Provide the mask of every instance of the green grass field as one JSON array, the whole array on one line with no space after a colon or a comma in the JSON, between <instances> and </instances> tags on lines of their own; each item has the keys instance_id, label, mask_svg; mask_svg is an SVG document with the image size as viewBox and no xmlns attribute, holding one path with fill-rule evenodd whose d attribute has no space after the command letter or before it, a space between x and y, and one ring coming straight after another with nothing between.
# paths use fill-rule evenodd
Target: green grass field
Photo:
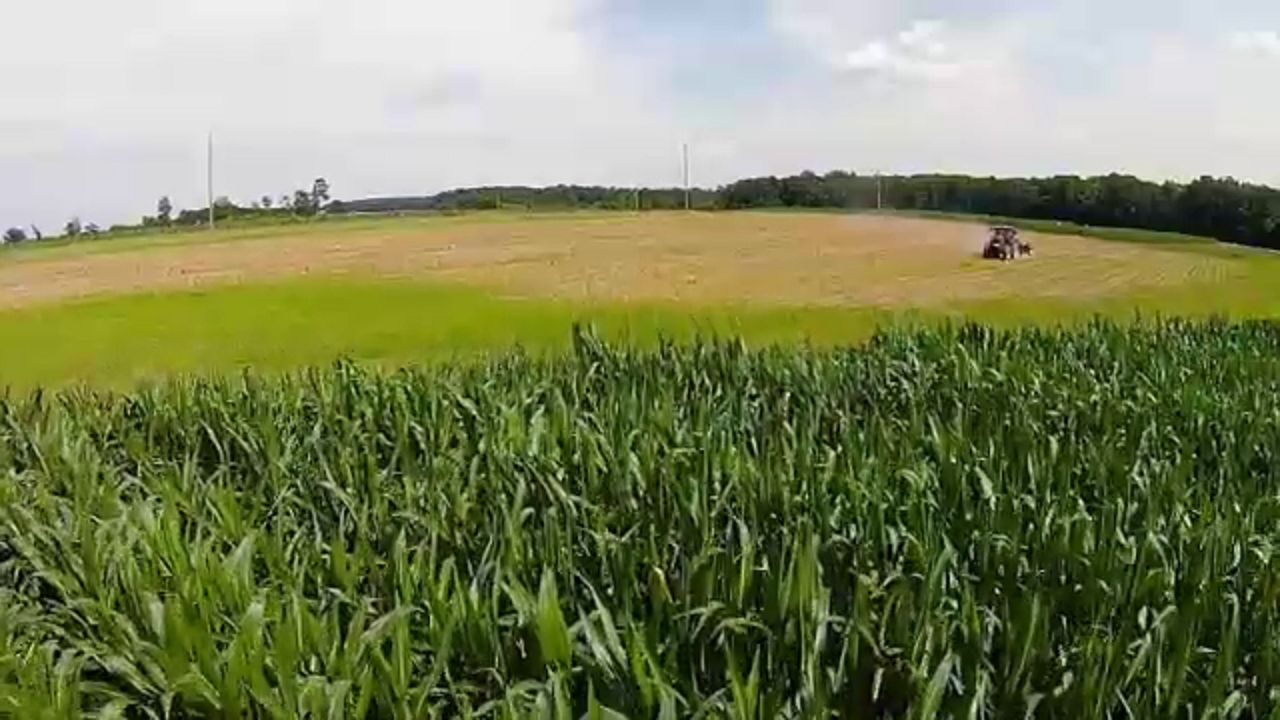
<instances>
[{"instance_id":1,"label":"green grass field","mask_svg":"<svg viewBox=\"0 0 1280 720\"><path fill-rule=\"evenodd\" d=\"M388 367L501 351L517 345L539 352L566 348L574 324L594 324L606 338L650 344L662 337L685 340L696 335L741 337L752 345L808 343L823 346L863 341L879 327L976 319L998 327L1077 324L1099 315L1123 320L1159 316L1203 317L1213 315L1241 318L1280 315L1280 299L1246 283L1232 288L1191 288L1080 302L1038 300L1033 302L987 301L959 305L947 311L887 311L864 308L723 306L692 307L669 304L585 304L566 301L503 298L471 287L410 281L320 278L221 287L198 291L117 296L0 313L0 345L11 350L0 355L0 383L19 389L84 383L121 388L174 373L198 373L253 368L270 371L325 364L341 357Z\"/></svg>"},{"instance_id":2,"label":"green grass field","mask_svg":"<svg viewBox=\"0 0 1280 720\"><path fill-rule=\"evenodd\" d=\"M499 212L488 212L465 215L410 215L402 217L358 216L339 216L319 219L299 218L289 221L229 221L214 231L196 228L155 229L103 234L97 238L64 236L42 241L0 246L0 260L9 259L18 261L117 253L150 248L235 242L280 237L316 235L334 232L383 231L406 231L425 224L435 228L459 224L525 222L555 215ZM603 215L585 210L584 216Z\"/></svg>"},{"instance_id":3,"label":"green grass field","mask_svg":"<svg viewBox=\"0 0 1280 720\"><path fill-rule=\"evenodd\" d=\"M905 211L890 213L906 216L987 224L1011 225L1026 231L1052 234L1079 235L1121 242L1183 247L1184 250L1196 245L1197 249L1216 248L1226 251L1242 248L1220 243L1211 238L1179 233L1129 228L1081 225L1076 223L1050 220L1018 218L1003 216L941 212L937 211Z\"/></svg>"},{"instance_id":4,"label":"green grass field","mask_svg":"<svg viewBox=\"0 0 1280 720\"><path fill-rule=\"evenodd\" d=\"M271 283L228 286L201 291L130 295L0 313L0 346L33 350L0 354L0 382L19 388L77 382L120 387L167 374L250 368L275 371L330 362L338 357L391 366L505 350L517 345L534 352L566 348L575 323L592 324L610 338L649 344L661 337L689 338L695 335L739 335L757 342L792 342L808 340L823 344L859 341L889 317L883 312L854 308L791 309L689 308L672 305L583 305L566 301L506 299L469 287L406 281L355 279L305 279Z\"/></svg>"},{"instance_id":5,"label":"green grass field","mask_svg":"<svg viewBox=\"0 0 1280 720\"><path fill-rule=\"evenodd\" d=\"M22 391L41 385L62 386L79 382L121 388L170 374L232 371L250 367L272 372L310 365L324 365L341 356L386 367L504 350L516 344L537 352L564 349L575 323L595 324L606 338L651 343L659 337L688 338L695 335L739 336L753 345L808 342L819 346L862 341L884 325L976 319L996 326L1073 324L1097 316L1126 320L1142 316L1185 316L1272 317L1280 314L1280 256L1241 250L1231 282L1188 284L1078 300L1000 298L919 310L903 307L891 310L858 307L596 302L506 297L473 287L428 280L388 280L362 276L312 277L212 287L195 291L114 295L0 312L0 384ZM296 226L234 228L211 234L175 233L9 250L4 255L22 262L77 253L92 254L158 246L239 241L337 230L403 232L458 223L525 223L541 217L494 213L471 217L357 218ZM603 213L583 213L581 217L606 218Z\"/></svg>"}]
</instances>

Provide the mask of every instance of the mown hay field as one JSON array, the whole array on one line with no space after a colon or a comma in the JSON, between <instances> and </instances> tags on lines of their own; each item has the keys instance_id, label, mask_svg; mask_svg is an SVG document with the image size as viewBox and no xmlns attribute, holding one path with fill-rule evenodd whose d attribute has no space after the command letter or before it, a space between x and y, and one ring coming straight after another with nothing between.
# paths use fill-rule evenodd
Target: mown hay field
<instances>
[{"instance_id":1,"label":"mown hay field","mask_svg":"<svg viewBox=\"0 0 1280 720\"><path fill-rule=\"evenodd\" d=\"M0 307L20 307L103 294L158 291L309 275L348 274L457 281L509 295L572 300L935 307L957 302L1001 298L1094 298L1137 290L1239 279L1246 263L1220 254L1187 252L1174 247L1105 241L1081 236L1029 233L1037 257L1012 267L979 259L986 232L980 224L893 216L742 212L722 213L585 214L542 217L504 216L502 221L410 218L224 233L159 236L153 245L126 240L118 252L96 251L114 241L64 247L0 257Z\"/></svg>"},{"instance_id":2,"label":"mown hay field","mask_svg":"<svg viewBox=\"0 0 1280 720\"><path fill-rule=\"evenodd\" d=\"M1173 236L1160 242L1120 242L1045 230L1027 235L1037 248L1032 259L1006 264L980 260L985 225L948 219L806 213L581 213L563 214L485 213L452 217L353 218L294 225L122 237L53 246L30 243L0 252L0 347L0 385L24 389L81 384L125 388L178 373L236 372L247 367L274 372L330 363L338 356L385 368L504 351L517 344L531 351L563 352L573 324L587 321L612 340L651 343L658 337L734 336L757 346L775 343L831 345L861 342L885 325L971 318L1000 326L1077 324L1098 315L1129 321L1136 315L1256 318L1280 315L1280 256Z\"/></svg>"},{"instance_id":3,"label":"mown hay field","mask_svg":"<svg viewBox=\"0 0 1280 720\"><path fill-rule=\"evenodd\" d=\"M1280 432L1280 326L1177 322L999 333L979 326L887 333L852 349L749 349L737 343L618 348L581 333L565 356L518 355L390 374L347 365L280 378L242 376L180 381L119 395L81 391L0 402L0 716L241 718L672 717L1265 717L1280 703Z\"/></svg>"}]
</instances>

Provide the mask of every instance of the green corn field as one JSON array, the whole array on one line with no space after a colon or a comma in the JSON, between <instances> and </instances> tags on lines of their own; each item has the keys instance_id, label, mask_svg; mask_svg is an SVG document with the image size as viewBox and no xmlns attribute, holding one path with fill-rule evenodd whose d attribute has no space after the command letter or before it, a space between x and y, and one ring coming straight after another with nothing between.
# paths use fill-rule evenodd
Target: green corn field
<instances>
[{"instance_id":1,"label":"green corn field","mask_svg":"<svg viewBox=\"0 0 1280 720\"><path fill-rule=\"evenodd\" d=\"M73 390L0 402L0 716L18 718L685 718L1237 718L1280 717L1280 325L1156 322L1120 326L1100 322L1080 329L997 332L976 326L890 331L858 348L754 349L718 341L644 349L614 347L582 332L566 356L513 355L391 374L346 364L295 375L178 380L120 395Z\"/></svg>"}]
</instances>

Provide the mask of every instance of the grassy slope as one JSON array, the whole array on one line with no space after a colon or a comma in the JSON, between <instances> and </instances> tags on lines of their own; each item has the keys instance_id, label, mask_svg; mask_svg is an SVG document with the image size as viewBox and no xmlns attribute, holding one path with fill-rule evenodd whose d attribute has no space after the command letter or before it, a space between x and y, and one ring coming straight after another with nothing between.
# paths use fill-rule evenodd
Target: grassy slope
<instances>
[{"instance_id":1,"label":"grassy slope","mask_svg":"<svg viewBox=\"0 0 1280 720\"><path fill-rule=\"evenodd\" d=\"M20 388L77 381L119 386L164 373L218 370L250 366L271 371L328 362L340 356L393 365L506 348L518 344L535 351L559 349L568 343L574 323L594 323L609 337L647 342L662 336L688 337L698 333L742 335L759 342L811 339L821 344L865 338L886 314L866 309L811 309L739 310L731 308L694 309L670 305L606 305L583 307L568 302L506 299L463 287L404 281L330 278L230 286L191 292L117 296L0 314L0 347L20 349L0 355L0 383Z\"/></svg>"},{"instance_id":2,"label":"grassy slope","mask_svg":"<svg viewBox=\"0 0 1280 720\"><path fill-rule=\"evenodd\" d=\"M425 226L435 229L463 224L521 222L573 218L606 219L618 213L609 211L581 210L582 211L545 212L487 211L453 215L433 214L411 214L399 216L337 216L319 219L299 219L272 223L236 221L221 225L214 231L199 229L150 230L105 235L96 239L59 237L41 241L9 245L0 244L0 262L18 262L76 256L116 253L146 248L180 245L215 244L285 236L323 235L339 231L413 232Z\"/></svg>"},{"instance_id":3,"label":"grassy slope","mask_svg":"<svg viewBox=\"0 0 1280 720\"><path fill-rule=\"evenodd\" d=\"M515 342L534 350L562 349L575 322L593 322L611 337L651 341L660 335L683 337L699 332L740 335L754 343L810 341L819 344L859 341L887 322L972 318L998 325L1068 323L1098 315L1130 319L1135 313L1196 316L1223 314L1238 317L1280 317L1280 256L1193 239L1172 242L1166 237L1158 240L1170 248L1229 253L1240 260L1241 276L1230 284L1192 285L1082 301L1008 299L958 305L943 313L892 313L863 308L694 307L671 305L585 305L559 301L502 299L473 289L411 281L313 278L217 288L191 292L120 296L0 313L0 384L22 388L79 381L118 386L173 372L217 371L248 366L271 370L326 363L341 355L391 365L508 348ZM384 231L413 230L421 223L504 222L531 217L523 214L487 213L462 217L354 218L291 226L234 228L211 233L183 233L117 238L110 241L8 249L2 255L16 262L65 254L109 252L155 244L229 242L255 237L346 229ZM1119 232L1109 239L1153 242L1148 233Z\"/></svg>"},{"instance_id":4,"label":"grassy slope","mask_svg":"<svg viewBox=\"0 0 1280 720\"><path fill-rule=\"evenodd\" d=\"M819 345L863 340L884 323L974 318L998 325L1073 323L1098 315L1130 319L1135 314L1280 316L1280 300L1265 289L1280 281L1276 263L1255 272L1256 278L1238 285L1195 287L1079 302L1006 300L958 305L944 313L888 312L862 308L783 308L605 304L590 306L561 301L505 299L472 288L407 281L344 279L301 279L265 284L238 285L191 292L121 296L0 313L0 346L13 350L0 354L0 384L18 388L83 381L120 387L163 374L225 370L249 366L272 371L328 362L341 355L391 366L507 348L516 343L537 352L566 346L576 322L594 323L606 336L649 343L660 336L689 337L697 333L740 335L753 344L808 341Z\"/></svg>"}]
</instances>

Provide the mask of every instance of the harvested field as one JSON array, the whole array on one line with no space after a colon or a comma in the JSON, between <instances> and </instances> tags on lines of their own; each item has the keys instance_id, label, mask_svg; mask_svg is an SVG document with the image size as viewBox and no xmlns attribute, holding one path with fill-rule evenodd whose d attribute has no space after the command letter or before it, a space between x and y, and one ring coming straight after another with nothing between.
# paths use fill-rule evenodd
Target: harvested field
<instances>
[{"instance_id":1,"label":"harvested field","mask_svg":"<svg viewBox=\"0 0 1280 720\"><path fill-rule=\"evenodd\" d=\"M440 278L491 287L507 295L585 299L828 305L937 306L956 301L1017 297L1099 297L1135 289L1229 278L1235 266L1228 258L1072 236L1030 234L1037 256L1009 265L979 259L985 229L976 224L867 215L740 213L700 214L658 213L645 215L582 215L523 221L455 223L406 218L359 228L315 228L295 234L225 242L166 244L112 253L48 256L35 253L0 260L0 307L20 307L92 295L160 290L299 275L348 273Z\"/></svg>"}]
</instances>

